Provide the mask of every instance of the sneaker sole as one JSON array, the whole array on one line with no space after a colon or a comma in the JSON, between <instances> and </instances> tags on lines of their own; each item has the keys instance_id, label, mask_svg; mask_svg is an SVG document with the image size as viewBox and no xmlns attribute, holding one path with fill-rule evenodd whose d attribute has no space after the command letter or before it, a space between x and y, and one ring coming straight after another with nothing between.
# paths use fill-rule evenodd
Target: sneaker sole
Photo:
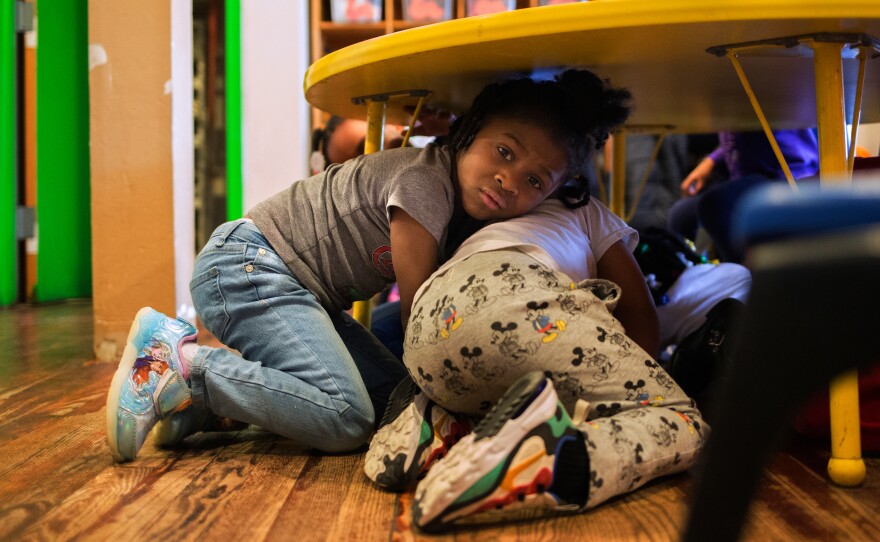
<instances>
[{"instance_id":1,"label":"sneaker sole","mask_svg":"<svg viewBox=\"0 0 880 542\"><path fill-rule=\"evenodd\" d=\"M548 379L540 373L531 373L517 380L476 429L455 448L437 470L430 472L417 489L412 514L414 523L426 532L443 532L455 527L454 522L473 513L474 506L479 507L484 499L494 493L503 480L494 475L500 471L509 472L508 468L529 434L557 413L558 399ZM535 404L535 406L519 424L507 424L512 419L516 419ZM555 499L537 514L546 514L548 508L560 509ZM554 498L538 489L537 494L528 496L550 499ZM489 483L480 484L485 478Z\"/></svg>"},{"instance_id":2,"label":"sneaker sole","mask_svg":"<svg viewBox=\"0 0 880 542\"><path fill-rule=\"evenodd\" d=\"M140 349L133 343L134 339L140 329L141 318L151 313L153 309L145 307L139 310L134 319L128 335L121 359L111 382L106 404L106 414L108 442L115 462L123 462L129 460L121 455L118 449L117 434L117 415L120 396L123 384L129 376Z\"/></svg>"}]
</instances>

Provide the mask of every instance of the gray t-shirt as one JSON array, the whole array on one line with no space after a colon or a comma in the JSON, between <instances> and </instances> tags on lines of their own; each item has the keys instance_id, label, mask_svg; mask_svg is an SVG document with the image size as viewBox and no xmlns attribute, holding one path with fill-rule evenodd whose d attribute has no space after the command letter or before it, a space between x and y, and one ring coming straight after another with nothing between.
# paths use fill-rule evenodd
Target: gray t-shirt
<instances>
[{"instance_id":1,"label":"gray t-shirt","mask_svg":"<svg viewBox=\"0 0 880 542\"><path fill-rule=\"evenodd\" d=\"M454 191L451 179L452 158L447 148L431 144L424 148L400 148L362 156L340 165L334 165L318 175L295 182L288 188L254 207L248 214L303 286L309 289L329 311L348 309L353 301L367 299L395 281L390 244L390 223L391 207L398 207L410 215L432 234L440 247L444 245L447 227L453 211Z\"/></svg>"}]
</instances>

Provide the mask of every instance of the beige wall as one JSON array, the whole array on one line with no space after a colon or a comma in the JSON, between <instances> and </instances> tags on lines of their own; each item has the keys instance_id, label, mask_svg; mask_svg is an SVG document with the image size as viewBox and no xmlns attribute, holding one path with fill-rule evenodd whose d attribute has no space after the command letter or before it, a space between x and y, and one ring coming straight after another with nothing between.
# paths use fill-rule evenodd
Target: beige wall
<instances>
[{"instance_id":1,"label":"beige wall","mask_svg":"<svg viewBox=\"0 0 880 542\"><path fill-rule=\"evenodd\" d=\"M156 0L133 2L114 0L89 0L92 236L95 331L95 348L100 360L118 359L133 316L141 306L149 305L168 314L175 312L173 200L171 61L171 0Z\"/></svg>"},{"instance_id":2,"label":"beige wall","mask_svg":"<svg viewBox=\"0 0 880 542\"><path fill-rule=\"evenodd\" d=\"M148 305L168 314L195 320L188 288L194 256L193 189L192 58L192 0L151 0L147 2L89 0L93 279L96 354L102 360L116 360L120 356L133 316L140 307ZM243 157L246 209L308 174L309 110L301 91L302 76L308 64L308 20L305 3L282 0L259 0L242 5L244 153Z\"/></svg>"}]
</instances>

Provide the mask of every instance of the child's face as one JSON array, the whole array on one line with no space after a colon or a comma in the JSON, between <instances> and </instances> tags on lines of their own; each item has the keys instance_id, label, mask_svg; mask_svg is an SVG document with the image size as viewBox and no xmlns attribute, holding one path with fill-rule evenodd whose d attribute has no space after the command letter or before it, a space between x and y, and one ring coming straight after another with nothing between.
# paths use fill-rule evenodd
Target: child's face
<instances>
[{"instance_id":1,"label":"child's face","mask_svg":"<svg viewBox=\"0 0 880 542\"><path fill-rule=\"evenodd\" d=\"M330 163L343 163L348 160L364 154L365 139L367 132L367 122L351 119L346 119L337 126L327 143L326 153ZM383 149L398 148L402 142L402 138L399 127L386 124L384 132L384 144Z\"/></svg>"},{"instance_id":2,"label":"child's face","mask_svg":"<svg viewBox=\"0 0 880 542\"><path fill-rule=\"evenodd\" d=\"M459 155L457 167L460 199L467 214L479 220L504 219L519 216L531 210L557 189L561 183L567 167L567 157L562 147L551 137L549 132L539 125L508 118L495 118L489 120L480 130L469 147Z\"/></svg>"}]
</instances>

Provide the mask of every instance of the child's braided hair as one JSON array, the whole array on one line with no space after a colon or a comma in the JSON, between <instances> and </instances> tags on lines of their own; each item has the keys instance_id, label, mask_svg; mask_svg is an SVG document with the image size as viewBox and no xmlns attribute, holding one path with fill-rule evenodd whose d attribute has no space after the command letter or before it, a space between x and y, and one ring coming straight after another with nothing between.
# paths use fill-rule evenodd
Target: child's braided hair
<instances>
[{"instance_id":1,"label":"child's braided hair","mask_svg":"<svg viewBox=\"0 0 880 542\"><path fill-rule=\"evenodd\" d=\"M568 161L567 179L559 191L559 197L569 208L576 208L587 204L590 196L588 182L592 151L604 145L611 131L623 123L629 115L631 94L627 89L613 87L589 71L572 69L559 74L552 80L536 80L529 78L521 78L487 86L475 99L470 109L452 124L447 141L451 150L456 155L470 146L476 134L489 118L504 116L539 125L547 130L564 146Z\"/></svg>"}]
</instances>

